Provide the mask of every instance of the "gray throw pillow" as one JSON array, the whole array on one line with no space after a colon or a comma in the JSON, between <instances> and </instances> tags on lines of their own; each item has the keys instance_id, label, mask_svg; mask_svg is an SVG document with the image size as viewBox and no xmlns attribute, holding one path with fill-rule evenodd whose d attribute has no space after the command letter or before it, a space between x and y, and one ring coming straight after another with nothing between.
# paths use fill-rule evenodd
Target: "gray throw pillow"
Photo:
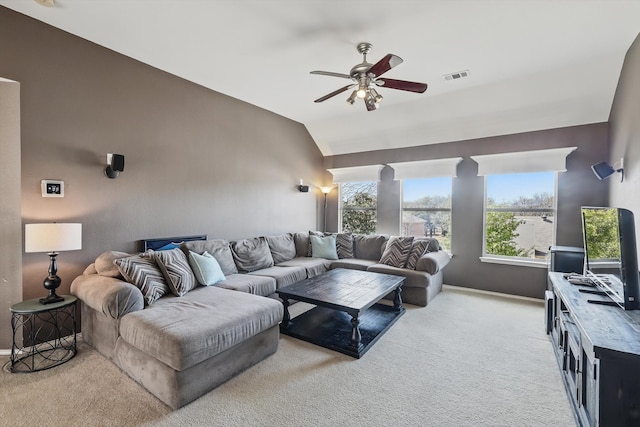
<instances>
[{"instance_id":1,"label":"gray throw pillow","mask_svg":"<svg viewBox=\"0 0 640 427\"><path fill-rule=\"evenodd\" d=\"M415 237L399 237L395 236L390 238L386 245L384 252L381 257L380 263L395 267L402 268L405 266L414 238Z\"/></svg>"},{"instance_id":2,"label":"gray throw pillow","mask_svg":"<svg viewBox=\"0 0 640 427\"><path fill-rule=\"evenodd\" d=\"M274 263L277 264L290 260L296 257L296 248L293 236L290 232L285 234L265 237L269 247Z\"/></svg>"},{"instance_id":3,"label":"gray throw pillow","mask_svg":"<svg viewBox=\"0 0 640 427\"><path fill-rule=\"evenodd\" d=\"M263 237L256 237L258 238L245 239L234 242L231 245L233 256L239 270L245 272L250 272L266 268L272 267L274 263L269 247L265 238Z\"/></svg>"},{"instance_id":4,"label":"gray throw pillow","mask_svg":"<svg viewBox=\"0 0 640 427\"><path fill-rule=\"evenodd\" d=\"M427 252L427 248L429 244L429 240L425 239L414 239L409 255L407 260L406 267L407 268L414 270L416 269L416 264L419 258L426 252Z\"/></svg>"},{"instance_id":5,"label":"gray throw pillow","mask_svg":"<svg viewBox=\"0 0 640 427\"><path fill-rule=\"evenodd\" d=\"M223 274L226 276L239 273L234 260L229 241L222 239L211 239L213 240L199 241L189 241L181 244L181 248L187 257L190 251L200 254L207 252L213 256L221 267Z\"/></svg>"},{"instance_id":6,"label":"gray throw pillow","mask_svg":"<svg viewBox=\"0 0 640 427\"><path fill-rule=\"evenodd\" d=\"M157 251L153 253L156 262L169 286L171 293L177 296L182 296L191 290L197 287L198 283L186 257L181 249L177 248L171 250Z\"/></svg>"}]
</instances>

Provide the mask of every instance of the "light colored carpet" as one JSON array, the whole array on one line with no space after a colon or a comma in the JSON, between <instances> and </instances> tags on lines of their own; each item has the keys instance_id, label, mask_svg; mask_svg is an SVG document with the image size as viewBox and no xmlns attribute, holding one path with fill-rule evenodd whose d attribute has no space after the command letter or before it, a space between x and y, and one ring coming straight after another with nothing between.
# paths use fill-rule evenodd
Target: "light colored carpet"
<instances>
[{"instance_id":1,"label":"light colored carpet","mask_svg":"<svg viewBox=\"0 0 640 427\"><path fill-rule=\"evenodd\" d=\"M408 306L406 314L359 360L282 335L277 353L185 407L173 412L84 343L80 343L78 355L67 363L51 370L28 374L0 373L0 425L13 426L47 425L52 426L289 426L569 426L575 425L550 342L544 332L544 311L541 303L474 293L448 286L427 308ZM299 302L292 307L292 315L309 307ZM9 357L0 357L3 366Z\"/></svg>"}]
</instances>

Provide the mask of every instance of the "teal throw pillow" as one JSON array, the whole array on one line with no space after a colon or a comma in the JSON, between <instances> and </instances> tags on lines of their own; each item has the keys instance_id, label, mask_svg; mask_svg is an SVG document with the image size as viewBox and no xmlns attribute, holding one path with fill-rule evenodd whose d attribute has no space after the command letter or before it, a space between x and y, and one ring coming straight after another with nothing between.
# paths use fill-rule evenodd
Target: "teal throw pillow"
<instances>
[{"instance_id":1,"label":"teal throw pillow","mask_svg":"<svg viewBox=\"0 0 640 427\"><path fill-rule=\"evenodd\" d=\"M202 285L207 286L213 285L226 279L217 260L212 255L207 252L205 252L201 255L190 250L188 259L197 281Z\"/></svg>"},{"instance_id":2,"label":"teal throw pillow","mask_svg":"<svg viewBox=\"0 0 640 427\"><path fill-rule=\"evenodd\" d=\"M336 247L336 239L335 235L330 235L322 237L314 235L310 235L310 239L313 257L323 258L333 260L337 260L338 258Z\"/></svg>"}]
</instances>

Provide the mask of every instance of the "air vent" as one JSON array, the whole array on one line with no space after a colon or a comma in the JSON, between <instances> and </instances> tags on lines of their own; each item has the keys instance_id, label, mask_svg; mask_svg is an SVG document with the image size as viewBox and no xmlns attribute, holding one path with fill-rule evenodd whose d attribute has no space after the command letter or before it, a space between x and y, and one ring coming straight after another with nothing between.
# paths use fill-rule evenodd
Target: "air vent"
<instances>
[{"instance_id":1,"label":"air vent","mask_svg":"<svg viewBox=\"0 0 640 427\"><path fill-rule=\"evenodd\" d=\"M470 75L469 70L463 70L465 71L456 72L444 75L444 80L448 81L455 80L468 77Z\"/></svg>"}]
</instances>

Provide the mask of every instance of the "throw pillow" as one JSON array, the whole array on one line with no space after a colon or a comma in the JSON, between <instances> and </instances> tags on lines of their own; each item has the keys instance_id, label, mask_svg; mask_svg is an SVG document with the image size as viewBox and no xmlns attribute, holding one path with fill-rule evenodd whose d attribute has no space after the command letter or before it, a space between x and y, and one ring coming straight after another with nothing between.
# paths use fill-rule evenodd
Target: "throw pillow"
<instances>
[{"instance_id":1,"label":"throw pillow","mask_svg":"<svg viewBox=\"0 0 640 427\"><path fill-rule=\"evenodd\" d=\"M418 260L427 250L428 244L429 246L429 241L425 239L415 239L411 248L407 261L406 268L414 270L416 269L416 265Z\"/></svg>"},{"instance_id":2,"label":"throw pillow","mask_svg":"<svg viewBox=\"0 0 640 427\"><path fill-rule=\"evenodd\" d=\"M172 293L177 296L182 296L197 286L196 279L185 255L183 251L179 249L173 249L169 250L159 251L154 252L154 256L158 265L166 280Z\"/></svg>"},{"instance_id":3,"label":"throw pillow","mask_svg":"<svg viewBox=\"0 0 640 427\"><path fill-rule=\"evenodd\" d=\"M320 237L324 237L326 233L314 231L309 231L309 237L314 236ZM307 256L310 257L312 256L312 248L311 241L309 241Z\"/></svg>"},{"instance_id":4,"label":"throw pillow","mask_svg":"<svg viewBox=\"0 0 640 427\"><path fill-rule=\"evenodd\" d=\"M157 266L155 260L147 256L131 256L126 258L115 259L115 262L125 279L140 289L144 297L145 304L149 305L164 295L171 292L161 272Z\"/></svg>"},{"instance_id":5,"label":"throw pillow","mask_svg":"<svg viewBox=\"0 0 640 427\"><path fill-rule=\"evenodd\" d=\"M336 247L339 260L340 259L350 258L354 258L353 247L353 237L351 233L340 233L336 235Z\"/></svg>"},{"instance_id":6,"label":"throw pillow","mask_svg":"<svg viewBox=\"0 0 640 427\"><path fill-rule=\"evenodd\" d=\"M222 271L220 266L215 257L207 252L205 252L201 255L190 250L188 260L190 265L198 282L202 285L207 286L213 285L226 279Z\"/></svg>"},{"instance_id":7,"label":"throw pillow","mask_svg":"<svg viewBox=\"0 0 640 427\"><path fill-rule=\"evenodd\" d=\"M265 238L262 237L240 240L232 243L232 251L236 264L241 271L246 272L250 272L266 268L272 267L274 263L269 247Z\"/></svg>"},{"instance_id":8,"label":"throw pillow","mask_svg":"<svg viewBox=\"0 0 640 427\"><path fill-rule=\"evenodd\" d=\"M380 259L380 263L400 268L405 266L413 241L414 237L399 237L395 236L390 238L386 245L386 247Z\"/></svg>"},{"instance_id":9,"label":"throw pillow","mask_svg":"<svg viewBox=\"0 0 640 427\"><path fill-rule=\"evenodd\" d=\"M275 265L283 262L288 261L296 257L296 249L293 234L289 233L272 236L267 236L266 239Z\"/></svg>"},{"instance_id":10,"label":"throw pillow","mask_svg":"<svg viewBox=\"0 0 640 427\"><path fill-rule=\"evenodd\" d=\"M321 237L314 235L310 235L311 246L312 250L312 257L323 258L333 260L337 260L338 258L336 247L336 237L332 235Z\"/></svg>"}]
</instances>

